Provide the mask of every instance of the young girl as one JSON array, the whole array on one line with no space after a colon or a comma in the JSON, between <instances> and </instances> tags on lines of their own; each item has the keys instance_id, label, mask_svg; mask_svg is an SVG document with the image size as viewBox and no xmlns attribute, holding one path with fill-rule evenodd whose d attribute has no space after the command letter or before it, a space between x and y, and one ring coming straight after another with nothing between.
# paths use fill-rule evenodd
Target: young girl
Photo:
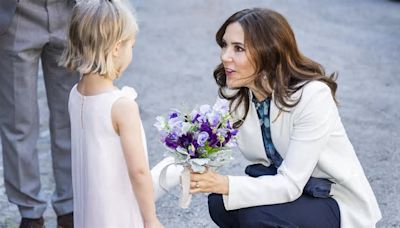
<instances>
[{"instance_id":1,"label":"young girl","mask_svg":"<svg viewBox=\"0 0 400 228\"><path fill-rule=\"evenodd\" d=\"M138 106L135 101L136 93L132 88L125 87L120 90L113 85L113 81L123 73L131 61L132 57L132 48L135 42L135 36L138 29L135 18L125 5L118 1L112 0L106 0L79 2L74 9L70 24L68 44L60 63L71 70L77 70L82 76L78 84L72 88L69 99L69 109L71 121L72 147L72 168L74 203L74 228L85 228L89 227L104 228L162 227L156 215L151 174L148 165L145 137L139 114Z\"/></svg>"}]
</instances>

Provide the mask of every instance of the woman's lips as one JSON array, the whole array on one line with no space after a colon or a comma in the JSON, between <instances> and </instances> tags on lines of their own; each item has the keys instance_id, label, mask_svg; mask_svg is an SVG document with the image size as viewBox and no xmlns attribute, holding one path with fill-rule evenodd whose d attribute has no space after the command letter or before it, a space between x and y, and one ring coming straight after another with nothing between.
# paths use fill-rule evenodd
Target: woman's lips
<instances>
[{"instance_id":1,"label":"woman's lips","mask_svg":"<svg viewBox=\"0 0 400 228\"><path fill-rule=\"evenodd\" d=\"M235 71L229 68L225 68L225 72L226 76L231 76Z\"/></svg>"}]
</instances>

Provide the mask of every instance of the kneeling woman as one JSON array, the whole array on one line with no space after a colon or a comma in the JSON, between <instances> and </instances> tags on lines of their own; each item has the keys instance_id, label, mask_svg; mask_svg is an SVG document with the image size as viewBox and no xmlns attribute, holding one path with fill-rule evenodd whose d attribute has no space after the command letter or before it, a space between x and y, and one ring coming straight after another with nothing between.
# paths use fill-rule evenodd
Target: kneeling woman
<instances>
[{"instance_id":1,"label":"kneeling woman","mask_svg":"<svg viewBox=\"0 0 400 228\"><path fill-rule=\"evenodd\" d=\"M301 54L298 50L293 32L283 16L271 9L245 9L232 15L222 26L216 34L216 39L221 49L221 64L216 68L214 75L221 97L230 101L232 114L237 120L235 126L239 128L238 142L239 150L251 164L246 169L247 176L224 176L211 171L201 174L192 174L191 193L212 192L209 196L209 209L211 217L218 226L223 227L334 227L350 228L374 227L381 216L375 197L341 122L337 108L335 94L337 86L335 73L327 77L322 66Z\"/></svg>"}]
</instances>

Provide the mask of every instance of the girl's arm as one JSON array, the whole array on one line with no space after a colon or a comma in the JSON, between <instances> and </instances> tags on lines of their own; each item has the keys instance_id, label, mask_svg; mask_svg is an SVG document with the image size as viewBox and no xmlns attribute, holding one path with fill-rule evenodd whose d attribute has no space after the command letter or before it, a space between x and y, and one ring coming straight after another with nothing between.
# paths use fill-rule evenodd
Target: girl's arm
<instances>
[{"instance_id":1,"label":"girl's arm","mask_svg":"<svg viewBox=\"0 0 400 228\"><path fill-rule=\"evenodd\" d=\"M125 98L121 98L113 104L112 112L112 116L114 127L118 134L120 135L121 143L134 193L138 202L141 213L145 226L146 227L161 227L161 226L156 215L155 203L152 182L152 177L149 168L149 166L142 139L144 137L142 134L142 127L138 105L133 99Z\"/></svg>"}]
</instances>

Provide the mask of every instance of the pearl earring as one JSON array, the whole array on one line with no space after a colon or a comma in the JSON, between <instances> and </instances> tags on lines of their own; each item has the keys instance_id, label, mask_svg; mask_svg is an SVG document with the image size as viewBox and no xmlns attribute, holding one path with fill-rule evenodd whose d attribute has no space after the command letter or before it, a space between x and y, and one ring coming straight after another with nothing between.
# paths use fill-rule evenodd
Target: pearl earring
<instances>
[{"instance_id":1,"label":"pearl earring","mask_svg":"<svg viewBox=\"0 0 400 228\"><path fill-rule=\"evenodd\" d=\"M267 74L266 73L262 73L264 74L263 77L264 80L267 80Z\"/></svg>"}]
</instances>

